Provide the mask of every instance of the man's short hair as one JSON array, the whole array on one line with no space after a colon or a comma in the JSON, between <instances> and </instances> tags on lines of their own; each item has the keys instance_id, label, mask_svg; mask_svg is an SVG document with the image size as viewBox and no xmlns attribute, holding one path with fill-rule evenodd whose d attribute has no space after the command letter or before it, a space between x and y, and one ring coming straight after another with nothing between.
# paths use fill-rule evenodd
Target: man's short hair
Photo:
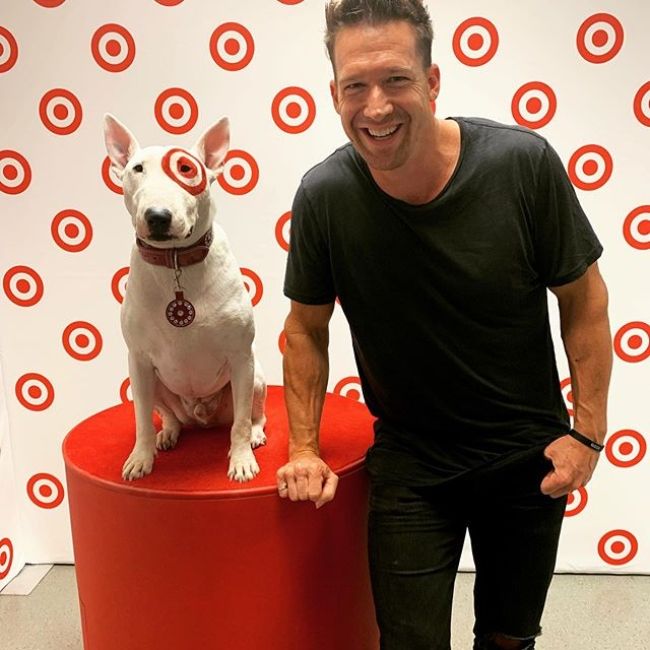
<instances>
[{"instance_id":1,"label":"man's short hair","mask_svg":"<svg viewBox=\"0 0 650 650\"><path fill-rule=\"evenodd\" d=\"M331 61L334 68L334 46L337 32L343 27L365 23L373 25L387 23L393 21L405 21L412 25L416 32L416 48L422 58L424 68L428 69L431 65L431 49L433 38L433 30L429 13L422 0L328 0L325 10L326 22L325 44Z\"/></svg>"}]
</instances>

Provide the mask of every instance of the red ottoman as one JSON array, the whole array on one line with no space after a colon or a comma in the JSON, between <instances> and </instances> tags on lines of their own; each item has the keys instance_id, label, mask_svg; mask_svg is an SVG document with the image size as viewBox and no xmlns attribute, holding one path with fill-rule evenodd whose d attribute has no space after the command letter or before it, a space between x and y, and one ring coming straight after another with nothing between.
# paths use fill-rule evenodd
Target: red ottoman
<instances>
[{"instance_id":1,"label":"red ottoman","mask_svg":"<svg viewBox=\"0 0 650 650\"><path fill-rule=\"evenodd\" d=\"M312 503L292 503L277 496L274 473L287 457L287 423L281 387L270 387L267 405L267 445L255 451L262 472L251 482L237 485L226 478L229 431L195 429L183 432L176 449L158 454L152 475L132 483L122 481L119 471L134 442L134 418L132 404L115 406L82 422L67 435L63 445L85 650L375 650L379 644L369 583L366 546L367 482L363 466L365 453L372 440L372 418L363 404L335 395L327 395L321 429L322 456L340 477L336 500L317 511Z\"/></svg>"}]
</instances>

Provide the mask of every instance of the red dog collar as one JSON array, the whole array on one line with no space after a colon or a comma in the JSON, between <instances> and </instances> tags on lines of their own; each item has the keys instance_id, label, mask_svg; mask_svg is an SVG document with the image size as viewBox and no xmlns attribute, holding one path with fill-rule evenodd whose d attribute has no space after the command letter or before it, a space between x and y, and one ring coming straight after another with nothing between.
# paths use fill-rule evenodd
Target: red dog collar
<instances>
[{"instance_id":1,"label":"red dog collar","mask_svg":"<svg viewBox=\"0 0 650 650\"><path fill-rule=\"evenodd\" d=\"M179 248L158 248L147 244L136 236L136 243L141 256L143 260L151 264L174 269L192 265L203 261L207 256L213 237L212 229L209 229L201 239L191 246Z\"/></svg>"}]
</instances>

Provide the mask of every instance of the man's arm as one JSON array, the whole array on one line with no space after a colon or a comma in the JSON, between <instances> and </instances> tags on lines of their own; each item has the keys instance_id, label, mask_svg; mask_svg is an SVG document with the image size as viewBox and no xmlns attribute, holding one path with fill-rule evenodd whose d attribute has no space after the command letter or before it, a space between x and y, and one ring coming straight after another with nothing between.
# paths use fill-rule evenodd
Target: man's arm
<instances>
[{"instance_id":1,"label":"man's arm","mask_svg":"<svg viewBox=\"0 0 650 650\"><path fill-rule=\"evenodd\" d=\"M281 497L288 497L293 501L314 501L317 508L334 498L338 478L321 459L319 453L319 428L326 390L329 370L328 350L329 334L329 323L335 303L324 305L307 305L292 301L290 312L285 323L286 345L283 360L285 399L289 420L289 462L277 471L278 490Z\"/></svg>"},{"instance_id":2,"label":"man's arm","mask_svg":"<svg viewBox=\"0 0 650 650\"><path fill-rule=\"evenodd\" d=\"M566 285L550 288L558 299L562 337L569 364L574 407L574 429L599 443L603 442L607 429L607 397L612 365L611 336L607 312L608 300L607 289L595 262L580 278ZM554 469L542 480L541 492L557 498L584 485L591 479L599 454L569 436L564 436L550 444L544 452L553 463Z\"/></svg>"}]
</instances>

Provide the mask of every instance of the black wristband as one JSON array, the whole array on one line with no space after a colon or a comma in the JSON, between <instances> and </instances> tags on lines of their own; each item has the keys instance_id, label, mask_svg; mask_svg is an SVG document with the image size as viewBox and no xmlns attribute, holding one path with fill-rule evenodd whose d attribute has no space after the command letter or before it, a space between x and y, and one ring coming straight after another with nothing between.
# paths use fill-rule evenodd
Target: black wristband
<instances>
[{"instance_id":1,"label":"black wristband","mask_svg":"<svg viewBox=\"0 0 650 650\"><path fill-rule=\"evenodd\" d=\"M569 435L584 445L597 452L601 452L604 448L604 445L600 444L589 438L580 433L574 429L571 429L568 434Z\"/></svg>"}]
</instances>

